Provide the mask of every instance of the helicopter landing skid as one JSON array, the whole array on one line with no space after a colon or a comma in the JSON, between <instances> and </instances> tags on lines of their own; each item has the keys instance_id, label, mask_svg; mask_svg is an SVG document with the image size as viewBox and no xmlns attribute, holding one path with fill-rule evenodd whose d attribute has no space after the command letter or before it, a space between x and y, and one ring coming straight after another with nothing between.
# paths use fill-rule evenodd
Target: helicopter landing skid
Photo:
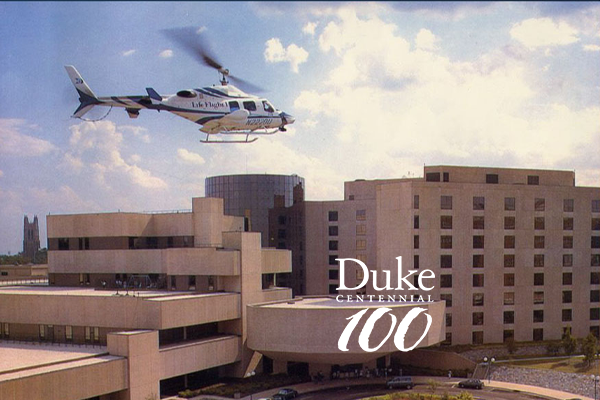
<instances>
[{"instance_id":1,"label":"helicopter landing skid","mask_svg":"<svg viewBox=\"0 0 600 400\"><path fill-rule=\"evenodd\" d=\"M272 135L276 133L279 129L275 129L271 131L264 130L264 131L253 130L243 131L223 131L218 134L225 135L245 135L245 140L211 140L210 137L211 135L207 133L206 135L206 139L201 139L200 142L210 144L235 143L252 143L258 140L258 136L250 139L250 135Z\"/></svg>"}]
</instances>

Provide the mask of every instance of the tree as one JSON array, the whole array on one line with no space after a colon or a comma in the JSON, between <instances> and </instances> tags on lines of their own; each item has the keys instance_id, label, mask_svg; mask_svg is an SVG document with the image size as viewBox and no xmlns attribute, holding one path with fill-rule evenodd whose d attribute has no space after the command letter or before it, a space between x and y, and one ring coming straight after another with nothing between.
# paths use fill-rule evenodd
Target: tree
<instances>
[{"instance_id":1,"label":"tree","mask_svg":"<svg viewBox=\"0 0 600 400\"><path fill-rule=\"evenodd\" d=\"M460 400L473 400L474 398L472 394L468 392L464 391L457 396L457 399Z\"/></svg>"},{"instance_id":2,"label":"tree","mask_svg":"<svg viewBox=\"0 0 600 400\"><path fill-rule=\"evenodd\" d=\"M592 364L598 351L598 342L596 337L590 332L587 337L582 340L581 347L581 352L583 353L585 362L589 366Z\"/></svg>"},{"instance_id":3,"label":"tree","mask_svg":"<svg viewBox=\"0 0 600 400\"><path fill-rule=\"evenodd\" d=\"M436 391L436 390L439 385L439 382L435 380L431 379L430 378L427 382L428 387L431 392L431 398L432 400L434 395Z\"/></svg>"},{"instance_id":4,"label":"tree","mask_svg":"<svg viewBox=\"0 0 600 400\"><path fill-rule=\"evenodd\" d=\"M571 328L567 327L562 339L562 346L566 355L570 356L574 354L577 348L577 339L571 335Z\"/></svg>"}]
</instances>

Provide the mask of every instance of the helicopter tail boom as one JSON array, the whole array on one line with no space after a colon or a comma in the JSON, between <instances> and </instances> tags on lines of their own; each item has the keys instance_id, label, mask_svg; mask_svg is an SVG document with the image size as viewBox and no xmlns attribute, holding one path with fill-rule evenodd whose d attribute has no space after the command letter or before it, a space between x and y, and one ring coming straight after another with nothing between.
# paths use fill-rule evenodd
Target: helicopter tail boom
<instances>
[{"instance_id":1,"label":"helicopter tail boom","mask_svg":"<svg viewBox=\"0 0 600 400\"><path fill-rule=\"evenodd\" d=\"M81 117L89 111L96 105L101 104L101 102L85 82L79 73L74 66L64 66L73 84L79 95L80 104L74 113L73 117L77 118Z\"/></svg>"}]
</instances>

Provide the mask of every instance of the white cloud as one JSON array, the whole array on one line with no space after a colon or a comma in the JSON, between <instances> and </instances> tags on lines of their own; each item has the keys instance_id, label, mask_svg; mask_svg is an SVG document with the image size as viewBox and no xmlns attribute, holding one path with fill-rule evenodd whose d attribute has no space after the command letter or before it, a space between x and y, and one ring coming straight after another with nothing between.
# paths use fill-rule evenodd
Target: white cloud
<instances>
[{"instance_id":1,"label":"white cloud","mask_svg":"<svg viewBox=\"0 0 600 400\"><path fill-rule=\"evenodd\" d=\"M71 126L70 148L63 158L63 166L75 173L92 172L92 177L98 185L109 188L113 185L122 185L126 182L147 189L163 189L168 186L162 179L155 177L148 171L143 169L138 166L127 163L122 155L124 137L122 131L131 131L136 135L141 135L144 130L129 126L119 127L111 121L100 121L98 122L86 122Z\"/></svg>"},{"instance_id":2,"label":"white cloud","mask_svg":"<svg viewBox=\"0 0 600 400\"><path fill-rule=\"evenodd\" d=\"M531 18L513 25L510 31L510 36L532 50L538 47L557 46L564 46L579 41L578 34L578 30L567 23L562 21L556 22L549 18Z\"/></svg>"},{"instance_id":3,"label":"white cloud","mask_svg":"<svg viewBox=\"0 0 600 400\"><path fill-rule=\"evenodd\" d=\"M588 45L584 45L583 47L584 51L591 52L598 52L600 51L600 47L599 45L595 45L592 44Z\"/></svg>"},{"instance_id":4,"label":"white cloud","mask_svg":"<svg viewBox=\"0 0 600 400\"><path fill-rule=\"evenodd\" d=\"M137 52L136 51L135 49L129 49L131 50L124 51L120 54L122 54L122 56L127 57L132 55Z\"/></svg>"},{"instance_id":5,"label":"white cloud","mask_svg":"<svg viewBox=\"0 0 600 400\"><path fill-rule=\"evenodd\" d=\"M415 40L415 44L417 48L422 50L429 51L433 51L437 49L436 43L439 39L430 31L427 29L422 28L418 33Z\"/></svg>"},{"instance_id":6,"label":"white cloud","mask_svg":"<svg viewBox=\"0 0 600 400\"><path fill-rule=\"evenodd\" d=\"M138 154L134 154L129 157L130 163L134 164L139 163L142 159L142 157Z\"/></svg>"},{"instance_id":7,"label":"white cloud","mask_svg":"<svg viewBox=\"0 0 600 400\"><path fill-rule=\"evenodd\" d=\"M0 154L7 155L15 155L25 157L35 157L43 155L57 149L54 145L48 141L30 136L21 131L31 127L25 120L19 119L0 119Z\"/></svg>"},{"instance_id":8,"label":"white cloud","mask_svg":"<svg viewBox=\"0 0 600 400\"><path fill-rule=\"evenodd\" d=\"M304 26L302 30L302 32L308 35L313 36L315 35L316 28L318 25L318 23L316 22L307 22Z\"/></svg>"},{"instance_id":9,"label":"white cloud","mask_svg":"<svg viewBox=\"0 0 600 400\"><path fill-rule=\"evenodd\" d=\"M178 160L182 162L187 164L198 165L202 165L206 162L204 158L198 154L187 150L182 148L177 149L177 154Z\"/></svg>"},{"instance_id":10,"label":"white cloud","mask_svg":"<svg viewBox=\"0 0 600 400\"><path fill-rule=\"evenodd\" d=\"M173 51L170 49L165 49L159 53L159 57L164 58L171 58L173 55Z\"/></svg>"},{"instance_id":11,"label":"white cloud","mask_svg":"<svg viewBox=\"0 0 600 400\"><path fill-rule=\"evenodd\" d=\"M291 44L286 48L284 48L279 38L271 38L265 44L266 48L264 54L265 60L270 63L289 62L293 72L298 73L299 71L299 65L307 61L309 53L301 47L299 47L295 44Z\"/></svg>"},{"instance_id":12,"label":"white cloud","mask_svg":"<svg viewBox=\"0 0 600 400\"><path fill-rule=\"evenodd\" d=\"M198 34L200 34L208 30L209 29L205 26L202 26L200 27L196 30L197 35Z\"/></svg>"}]
</instances>

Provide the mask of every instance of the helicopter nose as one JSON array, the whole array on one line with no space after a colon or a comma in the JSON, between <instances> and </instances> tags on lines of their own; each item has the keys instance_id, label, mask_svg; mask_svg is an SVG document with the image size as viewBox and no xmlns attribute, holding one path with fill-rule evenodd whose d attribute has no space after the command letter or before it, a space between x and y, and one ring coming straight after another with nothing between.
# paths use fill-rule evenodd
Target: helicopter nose
<instances>
[{"instance_id":1,"label":"helicopter nose","mask_svg":"<svg viewBox=\"0 0 600 400\"><path fill-rule=\"evenodd\" d=\"M291 115L286 113L287 112L282 112L281 111L280 116L282 119L284 125L287 124L292 124L295 122L295 118Z\"/></svg>"}]
</instances>

